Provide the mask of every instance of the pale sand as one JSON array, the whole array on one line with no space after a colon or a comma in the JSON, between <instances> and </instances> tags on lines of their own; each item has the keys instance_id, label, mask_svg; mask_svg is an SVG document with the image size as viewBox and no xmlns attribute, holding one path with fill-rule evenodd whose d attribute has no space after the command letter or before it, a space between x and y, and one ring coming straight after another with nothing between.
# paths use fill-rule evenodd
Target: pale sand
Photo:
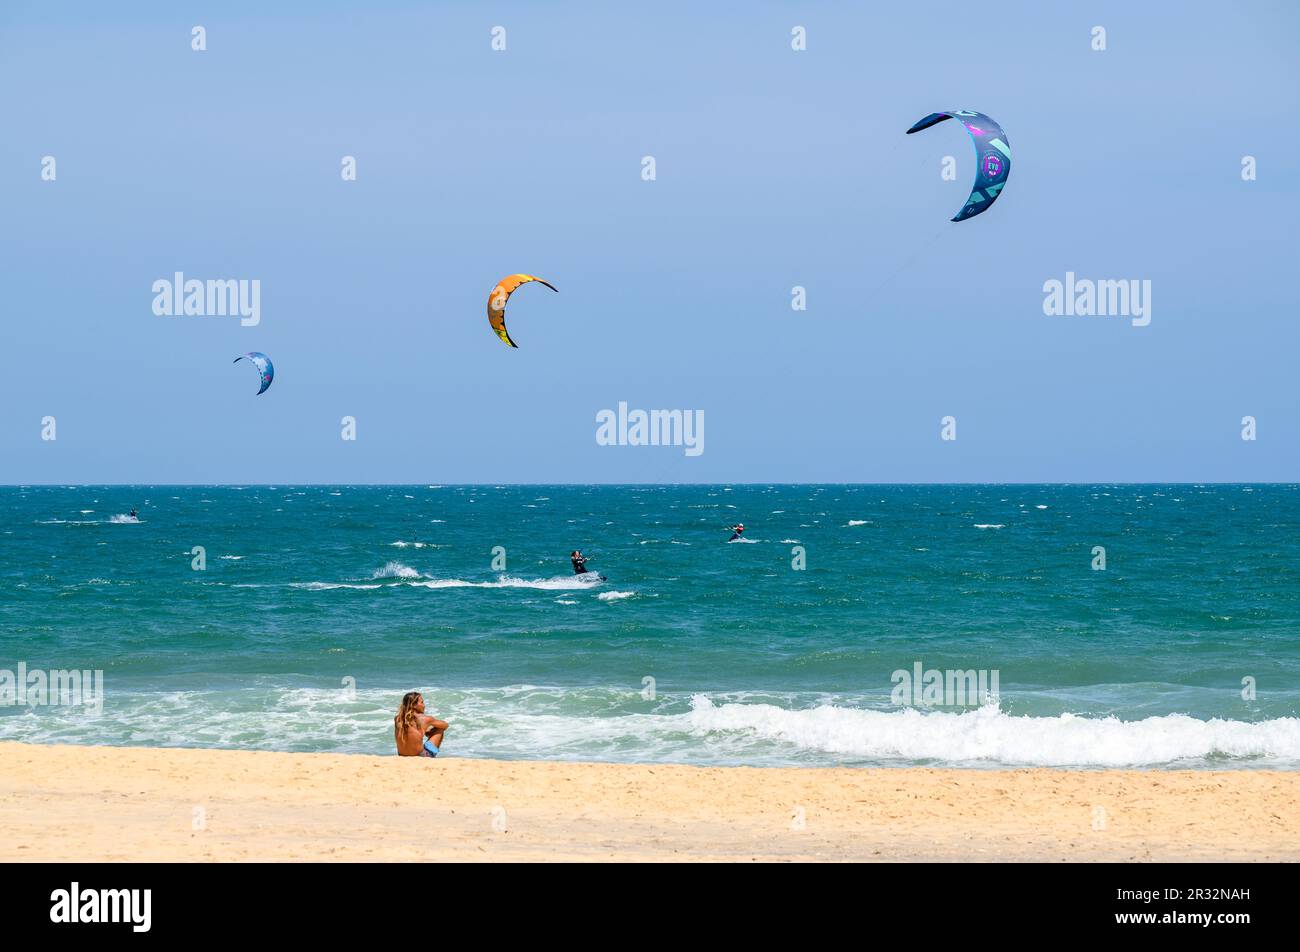
<instances>
[{"instance_id":1,"label":"pale sand","mask_svg":"<svg viewBox=\"0 0 1300 952\"><path fill-rule=\"evenodd\" d=\"M1124 860L1300 860L1300 773L1252 771L1208 772L896 769L717 768L385 757L211 750L46 746L0 743L0 860L474 860ZM1094 829L1095 808L1104 809L1104 829ZM196 808L203 809L203 829L194 829Z\"/></svg>"}]
</instances>

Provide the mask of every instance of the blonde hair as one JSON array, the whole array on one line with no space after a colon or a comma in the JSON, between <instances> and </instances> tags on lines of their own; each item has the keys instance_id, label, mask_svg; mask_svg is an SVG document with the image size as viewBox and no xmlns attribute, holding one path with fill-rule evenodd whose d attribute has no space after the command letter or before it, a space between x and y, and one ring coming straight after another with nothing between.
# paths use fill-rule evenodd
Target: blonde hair
<instances>
[{"instance_id":1,"label":"blonde hair","mask_svg":"<svg viewBox=\"0 0 1300 952\"><path fill-rule=\"evenodd\" d=\"M416 722L416 713L415 709L416 703L422 699L419 691L411 691L404 695L398 709L395 721L399 726L407 728L418 726Z\"/></svg>"}]
</instances>

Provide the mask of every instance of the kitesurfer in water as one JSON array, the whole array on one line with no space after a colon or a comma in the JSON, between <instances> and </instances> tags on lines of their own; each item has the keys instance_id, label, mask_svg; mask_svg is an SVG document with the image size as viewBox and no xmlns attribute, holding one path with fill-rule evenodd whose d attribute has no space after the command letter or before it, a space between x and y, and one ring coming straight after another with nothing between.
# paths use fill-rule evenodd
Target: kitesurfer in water
<instances>
[{"instance_id":1,"label":"kitesurfer in water","mask_svg":"<svg viewBox=\"0 0 1300 952\"><path fill-rule=\"evenodd\" d=\"M734 541L738 539L743 535L744 529L743 523L739 523L730 527L733 534L728 541Z\"/></svg>"},{"instance_id":2,"label":"kitesurfer in water","mask_svg":"<svg viewBox=\"0 0 1300 952\"><path fill-rule=\"evenodd\" d=\"M138 518L137 511L135 508L132 508L129 513L129 518Z\"/></svg>"},{"instance_id":3,"label":"kitesurfer in water","mask_svg":"<svg viewBox=\"0 0 1300 952\"><path fill-rule=\"evenodd\" d=\"M394 735L399 756L421 756L433 758L439 754L446 731L449 727L448 723L425 713L424 700L419 692L412 691L404 695L394 720Z\"/></svg>"},{"instance_id":4,"label":"kitesurfer in water","mask_svg":"<svg viewBox=\"0 0 1300 952\"><path fill-rule=\"evenodd\" d=\"M574 550L570 556L575 575L587 574L586 562L588 561L588 557L582 555L581 550Z\"/></svg>"}]
</instances>

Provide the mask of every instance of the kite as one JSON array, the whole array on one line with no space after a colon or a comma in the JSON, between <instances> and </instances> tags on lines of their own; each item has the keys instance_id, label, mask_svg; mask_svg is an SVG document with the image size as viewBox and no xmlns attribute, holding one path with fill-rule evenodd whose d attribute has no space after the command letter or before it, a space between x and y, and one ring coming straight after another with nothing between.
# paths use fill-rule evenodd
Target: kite
<instances>
[{"instance_id":1,"label":"kite","mask_svg":"<svg viewBox=\"0 0 1300 952\"><path fill-rule=\"evenodd\" d=\"M977 162L975 179L971 194L962 208L951 221L958 222L970 219L990 208L1006 184L1011 165L1011 154L1008 141L1000 125L986 114L966 110L953 110L932 114L918 121L907 131L909 135L931 127L950 118L956 118L967 129L974 143Z\"/></svg>"},{"instance_id":2,"label":"kite","mask_svg":"<svg viewBox=\"0 0 1300 952\"><path fill-rule=\"evenodd\" d=\"M261 383L258 395L266 391L272 383L274 375L274 369L271 361L266 354L259 352L250 352L235 358L234 363L247 358L257 369L260 375Z\"/></svg>"},{"instance_id":3,"label":"kite","mask_svg":"<svg viewBox=\"0 0 1300 952\"><path fill-rule=\"evenodd\" d=\"M487 315L492 329L502 341L511 347L517 347L509 335L505 323L505 309L507 300L516 289L526 283L536 281L559 293L557 289L541 278L525 274L513 274L502 279L490 294L487 306Z\"/></svg>"}]
</instances>

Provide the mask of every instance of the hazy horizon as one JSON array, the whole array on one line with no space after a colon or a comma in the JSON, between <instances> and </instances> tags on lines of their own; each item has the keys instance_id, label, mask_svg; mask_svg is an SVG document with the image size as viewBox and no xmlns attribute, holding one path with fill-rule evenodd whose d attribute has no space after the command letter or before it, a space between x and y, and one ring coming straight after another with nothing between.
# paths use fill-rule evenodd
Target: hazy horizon
<instances>
[{"instance_id":1,"label":"hazy horizon","mask_svg":"<svg viewBox=\"0 0 1300 952\"><path fill-rule=\"evenodd\" d=\"M1300 481L1223 481L1209 480L1153 481L1133 480L1115 481L1016 481L994 482L970 481L891 482L759 481L744 480L715 482L643 482L629 481L573 482L556 481L548 482L524 481L468 482L321 482L310 481L224 482L83 483L37 482L0 484L0 489L47 488L119 488L216 487L220 488L315 487L406 487L429 488L462 487L538 487L639 486L672 487L841 486L862 487L985 486L1234 486L1300 487Z\"/></svg>"}]
</instances>

